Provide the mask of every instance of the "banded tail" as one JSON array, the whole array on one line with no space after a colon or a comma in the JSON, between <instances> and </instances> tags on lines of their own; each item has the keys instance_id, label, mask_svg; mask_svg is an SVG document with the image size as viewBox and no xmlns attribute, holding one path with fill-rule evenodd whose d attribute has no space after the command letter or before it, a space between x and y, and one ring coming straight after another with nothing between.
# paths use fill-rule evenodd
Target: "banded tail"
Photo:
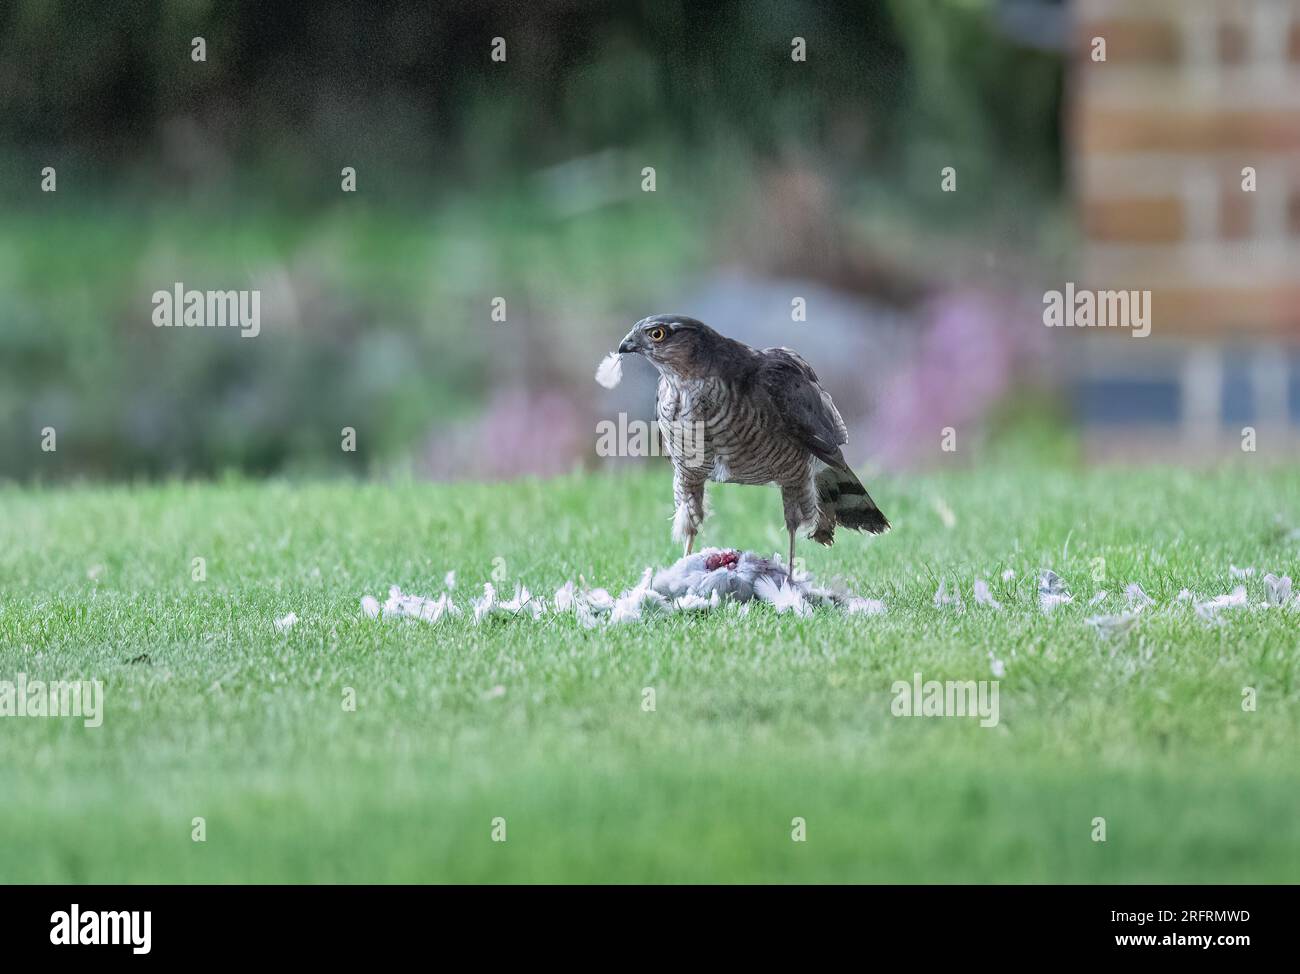
<instances>
[{"instance_id":1,"label":"banded tail","mask_svg":"<svg viewBox=\"0 0 1300 974\"><path fill-rule=\"evenodd\" d=\"M890 524L856 476L849 469L827 466L814 476L820 511L816 527L808 537L824 545L832 545L835 525L876 534L889 530Z\"/></svg>"}]
</instances>

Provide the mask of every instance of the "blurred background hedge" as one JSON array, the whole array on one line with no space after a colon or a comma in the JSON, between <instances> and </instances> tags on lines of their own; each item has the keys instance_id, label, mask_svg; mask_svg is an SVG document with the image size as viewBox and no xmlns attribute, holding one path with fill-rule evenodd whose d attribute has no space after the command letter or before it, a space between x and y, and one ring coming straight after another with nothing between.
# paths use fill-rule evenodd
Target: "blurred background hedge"
<instances>
[{"instance_id":1,"label":"blurred background hedge","mask_svg":"<svg viewBox=\"0 0 1300 974\"><path fill-rule=\"evenodd\" d=\"M920 353L936 296L989 291L1068 250L1071 235L1061 215L1060 62L1050 30L1034 31L993 0L671 3L540 2L272 4L253 0L103 4L12 0L0 14L0 476L21 479L410 469L435 476L546 472L583 462L592 453L593 365L637 317L660 311L693 312L692 300L769 281L825 291L915 332ZM177 280L196 288L261 288L263 334L153 328L150 295ZM554 417L554 441L535 436L507 451L483 442L538 415ZM938 174L953 165L967 191L942 195ZM788 341L823 357L811 309L808 334ZM358 455L338 450L342 426L358 429ZM58 430L58 452L40 453L40 429ZM340 191L342 167L356 167L357 193ZM57 169L57 193L39 191L44 166ZM490 301L506 297L508 321L490 321ZM642 167L656 168L656 193L641 192ZM489 59L493 37L506 38L506 63ZM806 40L807 62L791 61L794 36ZM191 61L192 38L205 38L206 62ZM1050 26L1058 5L1028 4Z\"/></svg>"}]
</instances>

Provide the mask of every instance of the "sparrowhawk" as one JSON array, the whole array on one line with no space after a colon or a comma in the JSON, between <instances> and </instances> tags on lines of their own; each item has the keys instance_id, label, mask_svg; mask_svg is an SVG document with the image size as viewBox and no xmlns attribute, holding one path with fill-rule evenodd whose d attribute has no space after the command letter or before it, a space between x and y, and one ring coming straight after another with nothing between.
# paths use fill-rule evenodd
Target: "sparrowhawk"
<instances>
[{"instance_id":1,"label":"sparrowhawk","mask_svg":"<svg viewBox=\"0 0 1300 974\"><path fill-rule=\"evenodd\" d=\"M796 530L811 525L810 539L830 546L836 525L880 534L891 527L847 463L840 448L847 440L847 429L829 394L822 388L812 367L794 351L784 346L759 350L724 336L694 318L676 315L655 315L638 321L621 343L618 352L642 354L658 370L657 418L674 467L674 503L673 536L690 553L704 516L704 485L707 481L762 485L772 483L781 488L785 522L790 540L789 572L793 572Z\"/></svg>"}]
</instances>

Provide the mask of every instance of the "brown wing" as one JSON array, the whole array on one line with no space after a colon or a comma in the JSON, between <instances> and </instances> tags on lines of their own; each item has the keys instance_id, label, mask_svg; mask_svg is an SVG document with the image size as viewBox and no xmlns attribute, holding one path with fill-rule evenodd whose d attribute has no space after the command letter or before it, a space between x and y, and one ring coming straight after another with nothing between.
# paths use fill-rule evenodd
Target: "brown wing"
<instances>
[{"instance_id":1,"label":"brown wing","mask_svg":"<svg viewBox=\"0 0 1300 974\"><path fill-rule=\"evenodd\" d=\"M846 464L839 447L848 441L847 429L829 394L822 388L812 367L793 350L782 347L761 349L763 359L756 376L756 386L772 403L776 419L788 435L805 446L812 454L831 466L844 468Z\"/></svg>"}]
</instances>

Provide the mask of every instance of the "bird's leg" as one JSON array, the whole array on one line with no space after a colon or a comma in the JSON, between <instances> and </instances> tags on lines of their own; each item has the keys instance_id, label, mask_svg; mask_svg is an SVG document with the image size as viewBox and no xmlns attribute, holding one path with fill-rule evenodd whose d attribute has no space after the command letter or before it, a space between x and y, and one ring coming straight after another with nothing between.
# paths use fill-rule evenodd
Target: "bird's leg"
<instances>
[{"instance_id":1,"label":"bird's leg","mask_svg":"<svg viewBox=\"0 0 1300 974\"><path fill-rule=\"evenodd\" d=\"M684 543L684 557L690 555L693 550L694 539L704 518L704 483L702 478L697 479L696 471L684 468L675 469L674 484L674 497L676 509L673 521L673 539Z\"/></svg>"},{"instance_id":2,"label":"bird's leg","mask_svg":"<svg viewBox=\"0 0 1300 974\"><path fill-rule=\"evenodd\" d=\"M795 480L782 484L782 495L785 525L790 539L787 573L791 587L795 584L794 576L796 533L801 526L810 521L817 511L817 497L815 485L810 471Z\"/></svg>"}]
</instances>

